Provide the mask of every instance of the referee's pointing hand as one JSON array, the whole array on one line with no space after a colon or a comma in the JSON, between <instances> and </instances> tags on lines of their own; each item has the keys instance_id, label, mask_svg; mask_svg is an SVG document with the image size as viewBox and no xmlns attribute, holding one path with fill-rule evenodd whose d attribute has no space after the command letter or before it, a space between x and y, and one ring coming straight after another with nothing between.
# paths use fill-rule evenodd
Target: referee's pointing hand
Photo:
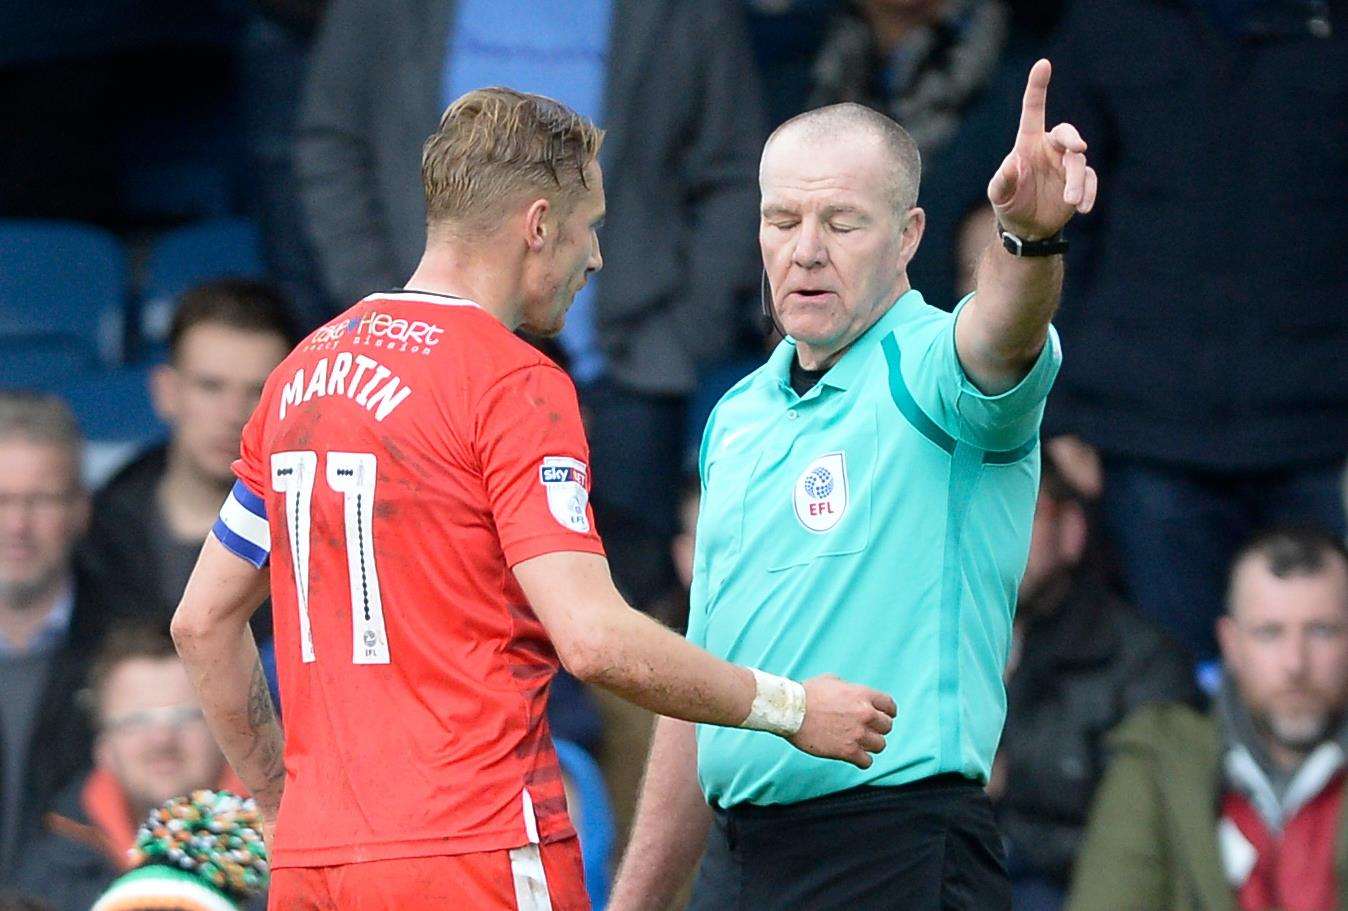
<instances>
[{"instance_id":1,"label":"referee's pointing hand","mask_svg":"<svg viewBox=\"0 0 1348 911\"><path fill-rule=\"evenodd\" d=\"M872 764L871 753L878 753L886 746L884 737L892 728L892 720L897 711L894 700L886 694L868 687L848 683L832 675L820 675L803 683L806 694L806 710L802 727L787 740L798 749L815 756L844 760L864 770Z\"/></svg>"},{"instance_id":2,"label":"referee's pointing hand","mask_svg":"<svg viewBox=\"0 0 1348 911\"><path fill-rule=\"evenodd\" d=\"M1074 214L1089 212L1094 205L1098 182L1096 172L1086 163L1086 143L1073 125L1064 122L1046 132L1047 93L1052 69L1049 60L1041 59L1034 64L1028 77L1015 144L988 186L988 196L1002 225L1012 233L1025 238L1038 239L1055 235Z\"/></svg>"}]
</instances>

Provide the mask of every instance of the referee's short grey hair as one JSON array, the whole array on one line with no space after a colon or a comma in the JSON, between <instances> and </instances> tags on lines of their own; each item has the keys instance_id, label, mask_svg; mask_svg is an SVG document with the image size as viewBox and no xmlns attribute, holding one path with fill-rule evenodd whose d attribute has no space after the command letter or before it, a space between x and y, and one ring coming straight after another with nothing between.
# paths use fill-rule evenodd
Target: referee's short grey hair
<instances>
[{"instance_id":1,"label":"referee's short grey hair","mask_svg":"<svg viewBox=\"0 0 1348 911\"><path fill-rule=\"evenodd\" d=\"M24 390L0 390L0 443L17 439L33 443L47 444L65 449L70 455L78 471L83 449L83 439L74 416L67 404L57 395Z\"/></svg>"},{"instance_id":2,"label":"referee's short grey hair","mask_svg":"<svg viewBox=\"0 0 1348 911\"><path fill-rule=\"evenodd\" d=\"M921 156L915 141L901 125L885 114L855 102L844 102L810 110L797 115L780 124L768 138L765 148L785 131L804 130L807 137L821 139L865 131L878 139L894 165L889 188L896 210L903 214L916 205L921 175Z\"/></svg>"}]
</instances>

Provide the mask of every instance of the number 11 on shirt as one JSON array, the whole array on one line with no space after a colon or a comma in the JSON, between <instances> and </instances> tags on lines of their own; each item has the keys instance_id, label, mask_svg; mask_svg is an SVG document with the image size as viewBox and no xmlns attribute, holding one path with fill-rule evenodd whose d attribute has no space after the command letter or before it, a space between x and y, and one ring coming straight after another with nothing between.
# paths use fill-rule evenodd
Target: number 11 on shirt
<instances>
[{"instance_id":1,"label":"number 11 on shirt","mask_svg":"<svg viewBox=\"0 0 1348 911\"><path fill-rule=\"evenodd\" d=\"M390 660L374 553L373 524L377 460L372 453L329 452L326 456L325 484L333 491L343 495L344 534L348 568L353 638L352 661L357 664L387 664ZM273 491L285 494L285 513L298 605L302 660L306 663L316 661L309 616L309 590L311 547L312 497L318 474L318 454L309 450L273 453L271 461Z\"/></svg>"}]
</instances>

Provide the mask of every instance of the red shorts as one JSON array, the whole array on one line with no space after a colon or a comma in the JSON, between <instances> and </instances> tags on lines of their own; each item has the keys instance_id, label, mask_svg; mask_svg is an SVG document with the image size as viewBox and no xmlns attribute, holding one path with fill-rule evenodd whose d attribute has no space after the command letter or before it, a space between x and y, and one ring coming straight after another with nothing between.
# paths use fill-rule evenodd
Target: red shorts
<instances>
[{"instance_id":1,"label":"red shorts","mask_svg":"<svg viewBox=\"0 0 1348 911\"><path fill-rule=\"evenodd\" d=\"M587 911L590 907L584 884L582 861L576 837L558 842L506 850L457 855L383 860L327 867L281 868L272 872L268 906L269 911Z\"/></svg>"}]
</instances>

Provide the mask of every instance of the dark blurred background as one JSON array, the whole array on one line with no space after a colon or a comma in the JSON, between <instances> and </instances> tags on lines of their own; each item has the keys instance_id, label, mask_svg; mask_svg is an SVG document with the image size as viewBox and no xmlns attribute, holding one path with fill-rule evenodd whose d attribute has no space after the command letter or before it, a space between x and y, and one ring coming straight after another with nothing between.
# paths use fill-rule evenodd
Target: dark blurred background
<instances>
[{"instance_id":1,"label":"dark blurred background","mask_svg":"<svg viewBox=\"0 0 1348 911\"><path fill-rule=\"evenodd\" d=\"M400 286L421 253L420 144L450 100L476 84L503 83L556 96L602 124L610 216L601 237L607 264L548 350L576 379L593 447L594 502L620 587L636 605L677 628L684 624L697 503L696 454L704 419L720 394L761 362L774 338L760 311L756 234L757 157L769 130L804 109L851 100L888 112L917 140L928 229L909 275L929 303L949 310L971 289L977 257L994 235L985 185L1010 147L1028 67L1041 55L1053 59L1049 120L1078 126L1101 181L1097 210L1071 223L1067 286L1058 320L1066 360L1044 424L1045 484L1008 678L1011 712L992 791L1003 819L1019 908L1061 906L1111 729L1141 703L1176 700L1198 706L1223 686L1214 623L1226 608L1229 563L1242 543L1267 526L1295 521L1344 537L1348 396L1348 46L1342 5L1324 0L456 0L49 0L0 5L0 682L0 887L21 888L63 910L81 908L125 865L123 849L150 796L136 757L178 762L182 786L217 786L222 771L197 739L200 712L152 630L165 624L230 481L229 462L264 378L296 340L372 292ZM561 678L554 692L554 726L566 747L597 908L630 811L650 723L647 715ZM150 687L117 662L167 675ZM114 629L123 651L98 658Z\"/></svg>"}]
</instances>

